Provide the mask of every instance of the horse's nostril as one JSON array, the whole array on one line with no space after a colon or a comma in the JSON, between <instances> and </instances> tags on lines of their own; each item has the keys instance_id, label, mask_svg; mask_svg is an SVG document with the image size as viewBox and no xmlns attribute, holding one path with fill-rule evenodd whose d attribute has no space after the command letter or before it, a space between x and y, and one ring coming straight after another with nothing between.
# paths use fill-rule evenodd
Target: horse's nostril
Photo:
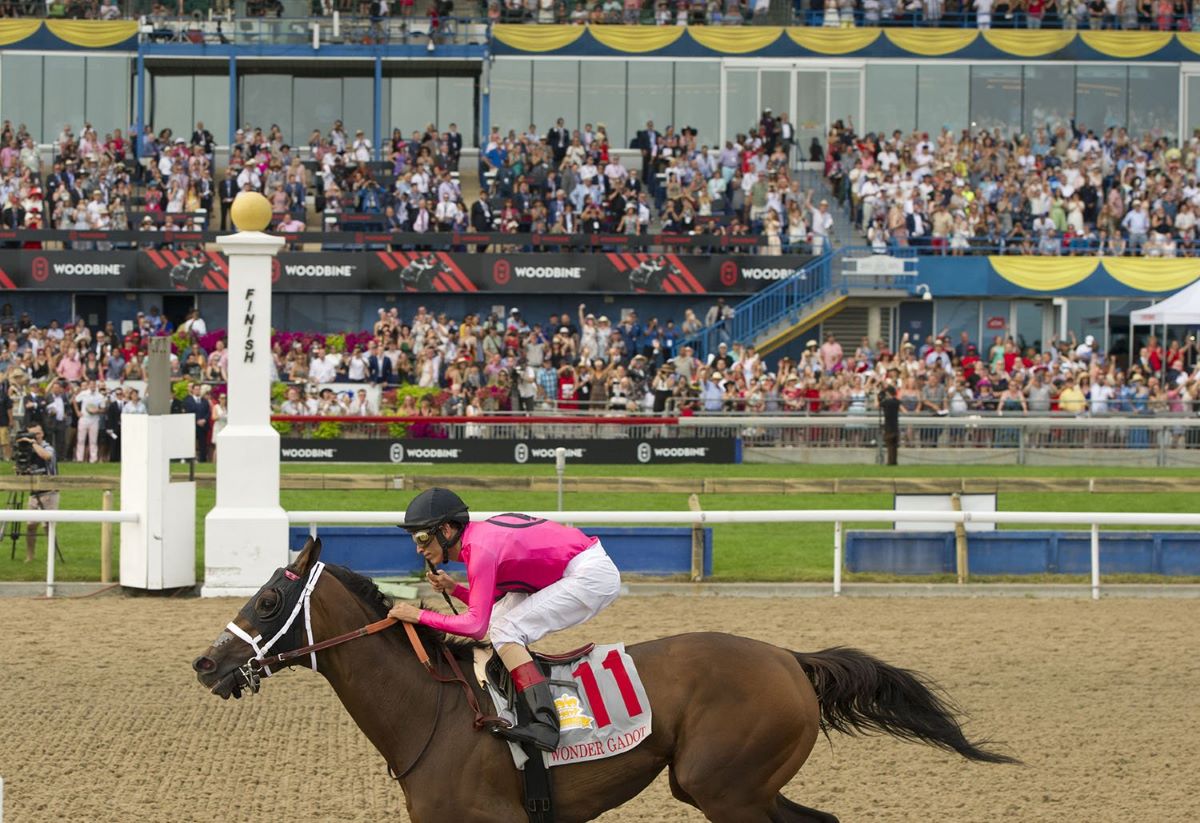
<instances>
[{"instance_id":1,"label":"horse's nostril","mask_svg":"<svg viewBox=\"0 0 1200 823\"><path fill-rule=\"evenodd\" d=\"M211 659L203 655L196 658L192 664L193 669L198 673L203 673L210 672L216 667L216 663Z\"/></svg>"}]
</instances>

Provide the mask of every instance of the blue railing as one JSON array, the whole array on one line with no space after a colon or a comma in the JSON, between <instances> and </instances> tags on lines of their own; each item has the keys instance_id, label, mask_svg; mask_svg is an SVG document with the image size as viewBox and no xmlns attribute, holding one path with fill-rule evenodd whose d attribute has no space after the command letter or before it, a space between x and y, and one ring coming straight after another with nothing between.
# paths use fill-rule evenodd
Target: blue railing
<instances>
[{"instance_id":1,"label":"blue railing","mask_svg":"<svg viewBox=\"0 0 1200 823\"><path fill-rule=\"evenodd\" d=\"M750 342L769 329L788 319L798 323L807 306L830 291L832 287L831 268L832 253L826 253L813 259L789 277L779 281L749 297L736 306L732 318L708 326L691 339L682 344L692 346L696 357L704 359L709 352L714 352L720 343Z\"/></svg>"}]
</instances>

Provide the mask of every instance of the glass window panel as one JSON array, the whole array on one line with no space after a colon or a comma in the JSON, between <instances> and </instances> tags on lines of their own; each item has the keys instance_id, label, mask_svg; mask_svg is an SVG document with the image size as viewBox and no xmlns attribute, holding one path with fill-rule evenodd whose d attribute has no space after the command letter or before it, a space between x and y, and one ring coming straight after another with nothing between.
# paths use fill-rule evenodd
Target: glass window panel
<instances>
[{"instance_id":1,"label":"glass window panel","mask_svg":"<svg viewBox=\"0 0 1200 823\"><path fill-rule=\"evenodd\" d=\"M1008 135L1019 131L1021 127L1021 101L1022 95L1021 66L975 66L971 68L970 93L970 107L972 126L990 131L998 128L1001 134Z\"/></svg>"},{"instance_id":2,"label":"glass window panel","mask_svg":"<svg viewBox=\"0 0 1200 823\"><path fill-rule=\"evenodd\" d=\"M909 65L869 65L866 70L866 120L863 126L863 131L888 134L899 128L906 135L916 127L916 67Z\"/></svg>"},{"instance_id":3,"label":"glass window panel","mask_svg":"<svg viewBox=\"0 0 1200 823\"><path fill-rule=\"evenodd\" d=\"M978 340L980 305L978 300L939 299L935 303L936 314L935 327L940 330L945 329L953 345L958 346L962 332L968 334L969 342L978 346Z\"/></svg>"},{"instance_id":4,"label":"glass window panel","mask_svg":"<svg viewBox=\"0 0 1200 823\"><path fill-rule=\"evenodd\" d=\"M321 322L321 331L335 332L347 329L358 328L362 312L361 302L363 298L358 295L344 294L340 295L327 295L325 301L324 312ZM373 304L377 305L377 300L372 300Z\"/></svg>"},{"instance_id":5,"label":"glass window panel","mask_svg":"<svg viewBox=\"0 0 1200 823\"><path fill-rule=\"evenodd\" d=\"M392 128L399 128L403 136L409 137L413 131L423 131L426 125L437 120L437 77L392 77L391 82L390 99L391 103L392 121L387 131L389 135Z\"/></svg>"},{"instance_id":6,"label":"glass window panel","mask_svg":"<svg viewBox=\"0 0 1200 823\"><path fill-rule=\"evenodd\" d=\"M806 160L811 143L814 137L823 145L827 134L826 113L826 93L827 77L824 71L805 72L801 71L796 73L796 89L797 97L792 120L796 130L796 142L799 158Z\"/></svg>"},{"instance_id":7,"label":"glass window panel","mask_svg":"<svg viewBox=\"0 0 1200 823\"><path fill-rule=\"evenodd\" d=\"M287 303L286 324L283 328L294 329L301 329L324 330L326 326L324 321L325 295L317 294L296 294L288 295Z\"/></svg>"},{"instance_id":8,"label":"glass window panel","mask_svg":"<svg viewBox=\"0 0 1200 823\"><path fill-rule=\"evenodd\" d=\"M1153 305L1156 301L1148 299L1125 300L1121 299L1109 299L1108 304L1108 315L1109 343L1106 352L1112 357L1119 357L1122 362L1128 362L1130 327L1130 313ZM1139 339L1143 339L1151 330L1143 326L1136 329ZM1160 327L1156 333L1161 333Z\"/></svg>"},{"instance_id":9,"label":"glass window panel","mask_svg":"<svg viewBox=\"0 0 1200 823\"><path fill-rule=\"evenodd\" d=\"M1022 352L1029 347L1033 347L1039 352L1045 350L1042 337L1044 329L1044 321L1047 304L1042 302L1022 301L1016 301L1016 338L1018 346Z\"/></svg>"},{"instance_id":10,"label":"glass window panel","mask_svg":"<svg viewBox=\"0 0 1200 823\"><path fill-rule=\"evenodd\" d=\"M990 363L993 355L992 350L999 338L1001 346L1008 333L1010 316L1010 301L984 300L981 304L981 324L982 328L978 344L980 357Z\"/></svg>"},{"instance_id":11,"label":"glass window panel","mask_svg":"<svg viewBox=\"0 0 1200 823\"><path fill-rule=\"evenodd\" d=\"M578 129L579 66L577 61L568 60L562 61L535 61L533 71L533 101L532 122L538 134L545 135L559 118L563 118L567 129Z\"/></svg>"},{"instance_id":12,"label":"glass window panel","mask_svg":"<svg viewBox=\"0 0 1200 823\"><path fill-rule=\"evenodd\" d=\"M856 123L862 123L860 115L862 96L862 75L860 71L831 71L829 75L830 93L830 102L828 116L830 122L841 120L847 123L851 118Z\"/></svg>"},{"instance_id":13,"label":"glass window panel","mask_svg":"<svg viewBox=\"0 0 1200 823\"><path fill-rule=\"evenodd\" d=\"M1076 115L1077 127L1085 131L1089 129L1096 131L1097 135L1108 126L1126 126L1127 70L1123 67L1091 66L1079 66L1076 71Z\"/></svg>"},{"instance_id":14,"label":"glass window panel","mask_svg":"<svg viewBox=\"0 0 1200 823\"><path fill-rule=\"evenodd\" d=\"M42 91L42 57L38 55L3 54L0 75L0 114L16 126L24 124L35 141L43 142L42 127L43 96Z\"/></svg>"},{"instance_id":15,"label":"glass window panel","mask_svg":"<svg viewBox=\"0 0 1200 823\"><path fill-rule=\"evenodd\" d=\"M668 125L682 125L675 122L672 107L674 92L673 63L660 61L631 61L628 66L627 127L635 132L644 128L647 122L653 121L658 132L664 132Z\"/></svg>"},{"instance_id":16,"label":"glass window panel","mask_svg":"<svg viewBox=\"0 0 1200 823\"><path fill-rule=\"evenodd\" d=\"M212 293L202 292L197 295L197 307L204 318L228 318L228 295L224 293ZM212 130L211 125L205 120L205 127ZM213 135L218 136L214 130Z\"/></svg>"},{"instance_id":17,"label":"glass window panel","mask_svg":"<svg viewBox=\"0 0 1200 823\"><path fill-rule=\"evenodd\" d=\"M917 129L935 135L947 128L957 134L969 126L969 67L960 65L923 65L918 68L917 87Z\"/></svg>"},{"instance_id":18,"label":"glass window panel","mask_svg":"<svg viewBox=\"0 0 1200 823\"><path fill-rule=\"evenodd\" d=\"M726 120L724 137L728 140L734 139L736 135L748 133L758 123L758 71L730 70L725 75Z\"/></svg>"},{"instance_id":19,"label":"glass window panel","mask_svg":"<svg viewBox=\"0 0 1200 823\"><path fill-rule=\"evenodd\" d=\"M43 83L46 90L52 91L44 96L43 111L43 141L56 140L64 125L70 124L77 137L81 130L81 114L85 109L85 57L45 56L43 67Z\"/></svg>"},{"instance_id":20,"label":"glass window panel","mask_svg":"<svg viewBox=\"0 0 1200 823\"><path fill-rule=\"evenodd\" d=\"M507 134L510 130L519 133L529 126L532 115L532 61L524 59L496 59L490 70L490 124L499 127L502 134Z\"/></svg>"},{"instance_id":21,"label":"glass window panel","mask_svg":"<svg viewBox=\"0 0 1200 823\"><path fill-rule=\"evenodd\" d=\"M1023 128L1026 133L1033 133L1036 129L1044 128L1046 137L1050 137L1058 127L1069 127L1075 101L1075 84L1074 67L1044 64L1024 67L1023 106Z\"/></svg>"},{"instance_id":22,"label":"glass window panel","mask_svg":"<svg viewBox=\"0 0 1200 823\"><path fill-rule=\"evenodd\" d=\"M1155 137L1164 136L1175 139L1178 126L1178 94L1179 72L1177 67L1135 66L1128 68L1128 127L1130 134L1140 137L1148 133Z\"/></svg>"},{"instance_id":23,"label":"glass window panel","mask_svg":"<svg viewBox=\"0 0 1200 823\"><path fill-rule=\"evenodd\" d=\"M760 76L761 93L760 106L760 121L762 110L770 108L774 116L778 117L780 113L788 111L790 96L790 87L791 71L763 71Z\"/></svg>"},{"instance_id":24,"label":"glass window panel","mask_svg":"<svg viewBox=\"0 0 1200 823\"><path fill-rule=\"evenodd\" d=\"M231 126L229 122L229 77L222 75L197 75L194 79L194 96L193 120L202 122L220 144L229 141Z\"/></svg>"},{"instance_id":25,"label":"glass window panel","mask_svg":"<svg viewBox=\"0 0 1200 823\"><path fill-rule=\"evenodd\" d=\"M129 100L130 80L130 62L127 58L99 57L87 57L86 62L86 118L96 130L101 140L115 129L126 131L131 121Z\"/></svg>"},{"instance_id":26,"label":"glass window panel","mask_svg":"<svg viewBox=\"0 0 1200 823\"><path fill-rule=\"evenodd\" d=\"M612 147L628 147L636 135L637 127L627 124L625 107L626 83L626 62L620 61L582 60L579 65L579 120L584 125L590 123L597 128L603 123Z\"/></svg>"},{"instance_id":27,"label":"glass window panel","mask_svg":"<svg viewBox=\"0 0 1200 823\"><path fill-rule=\"evenodd\" d=\"M291 121L284 131L284 138L292 145L306 145L310 134L315 128L327 135L335 120L342 119L342 79L337 77L294 77L293 82L293 97L294 103ZM362 128L361 124L343 122L352 135L355 128Z\"/></svg>"},{"instance_id":28,"label":"glass window panel","mask_svg":"<svg viewBox=\"0 0 1200 823\"><path fill-rule=\"evenodd\" d=\"M357 129L362 129L374 146L374 78L369 76L343 77L341 101L342 105L341 118L352 139ZM390 134L390 130L385 120L381 126L383 140ZM431 117L416 127L424 126L426 122L432 122L437 118ZM332 123L326 123L322 129L327 133ZM430 97L434 99L431 88ZM322 127L319 123L315 127Z\"/></svg>"},{"instance_id":29,"label":"glass window panel","mask_svg":"<svg viewBox=\"0 0 1200 823\"><path fill-rule=\"evenodd\" d=\"M1067 308L1067 318L1068 340L1071 332L1075 333L1076 340L1083 341L1088 334L1094 336L1096 340L1100 342L1104 351L1108 349L1106 314L1106 301L1102 299L1079 299L1069 298Z\"/></svg>"},{"instance_id":30,"label":"glass window panel","mask_svg":"<svg viewBox=\"0 0 1200 823\"><path fill-rule=\"evenodd\" d=\"M241 77L240 117L242 121L263 129L264 133L268 133L271 126L278 125L285 133L292 121L292 77L288 75L258 74L251 74Z\"/></svg>"},{"instance_id":31,"label":"glass window panel","mask_svg":"<svg viewBox=\"0 0 1200 823\"><path fill-rule=\"evenodd\" d=\"M438 82L438 125L441 132L446 132L451 123L455 123L459 132L463 137L463 146L467 147L475 145L475 81L473 77L439 77Z\"/></svg>"},{"instance_id":32,"label":"glass window panel","mask_svg":"<svg viewBox=\"0 0 1200 823\"><path fill-rule=\"evenodd\" d=\"M1195 129L1200 128L1200 75L1186 75L1187 81L1187 120L1186 124L1187 136L1190 136Z\"/></svg>"},{"instance_id":33,"label":"glass window panel","mask_svg":"<svg viewBox=\"0 0 1200 823\"><path fill-rule=\"evenodd\" d=\"M718 145L719 135L719 107L713 102L719 100L720 64L716 61L682 63L676 72L674 95L674 114L677 127L691 126L697 130L699 144L711 146ZM789 111L786 97L780 104L779 111Z\"/></svg>"},{"instance_id":34,"label":"glass window panel","mask_svg":"<svg viewBox=\"0 0 1200 823\"><path fill-rule=\"evenodd\" d=\"M175 133L190 136L191 121L193 110L193 78L185 75L160 75L154 76L150 85L153 98L150 122L155 134L165 128L170 128Z\"/></svg>"}]
</instances>

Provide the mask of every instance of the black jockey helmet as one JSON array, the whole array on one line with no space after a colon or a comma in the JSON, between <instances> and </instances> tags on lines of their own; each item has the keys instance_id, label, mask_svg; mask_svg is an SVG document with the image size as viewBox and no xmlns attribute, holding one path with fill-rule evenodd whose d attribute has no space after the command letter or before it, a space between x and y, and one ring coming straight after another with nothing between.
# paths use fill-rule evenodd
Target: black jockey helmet
<instances>
[{"instance_id":1,"label":"black jockey helmet","mask_svg":"<svg viewBox=\"0 0 1200 823\"><path fill-rule=\"evenodd\" d=\"M465 502L455 492L442 488L430 488L417 495L409 504L405 513L405 520L403 528L411 532L422 530L433 530L443 523L452 522L461 527L469 523L469 510Z\"/></svg>"}]
</instances>

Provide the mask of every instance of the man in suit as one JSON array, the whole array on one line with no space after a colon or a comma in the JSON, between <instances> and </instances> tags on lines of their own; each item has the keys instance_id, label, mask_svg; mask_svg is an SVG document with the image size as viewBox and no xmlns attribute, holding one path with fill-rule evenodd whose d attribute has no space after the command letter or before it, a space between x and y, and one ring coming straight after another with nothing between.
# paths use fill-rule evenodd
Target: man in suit
<instances>
[{"instance_id":1,"label":"man in suit","mask_svg":"<svg viewBox=\"0 0 1200 823\"><path fill-rule=\"evenodd\" d=\"M288 182L285 187L285 193L288 195L291 213L302 221L307 220L306 201L306 190L304 185L296 175L293 174L288 176Z\"/></svg>"},{"instance_id":2,"label":"man in suit","mask_svg":"<svg viewBox=\"0 0 1200 823\"><path fill-rule=\"evenodd\" d=\"M9 197L0 214L0 224L6 230L16 230L24 228L26 212L21 203L18 195L15 191ZM19 243L5 243L5 248L19 248Z\"/></svg>"},{"instance_id":3,"label":"man in suit","mask_svg":"<svg viewBox=\"0 0 1200 823\"><path fill-rule=\"evenodd\" d=\"M558 118L555 127L549 130L547 137L549 145L553 155L554 161L554 167L558 168L561 164L571 140L570 133L565 127L563 118Z\"/></svg>"},{"instance_id":4,"label":"man in suit","mask_svg":"<svg viewBox=\"0 0 1200 823\"><path fill-rule=\"evenodd\" d=\"M482 233L494 231L493 215L489 205L486 192L481 192L479 199L472 205L470 216L471 226L474 231ZM486 252L487 244L476 245L476 252L481 253Z\"/></svg>"},{"instance_id":5,"label":"man in suit","mask_svg":"<svg viewBox=\"0 0 1200 823\"><path fill-rule=\"evenodd\" d=\"M200 146L211 164L213 160L215 145L215 140L211 132L205 128L202 121L198 121L191 137L191 146Z\"/></svg>"},{"instance_id":6,"label":"man in suit","mask_svg":"<svg viewBox=\"0 0 1200 823\"><path fill-rule=\"evenodd\" d=\"M191 385L190 394L184 400L182 406L183 413L190 413L195 415L196 431L196 459L200 462L208 462L208 439L212 413L211 406L207 398L203 396L202 391L203 387L201 383L196 382Z\"/></svg>"},{"instance_id":7,"label":"man in suit","mask_svg":"<svg viewBox=\"0 0 1200 823\"><path fill-rule=\"evenodd\" d=\"M448 132L445 136L450 171L458 171L460 158L463 144L463 138L455 123L450 123Z\"/></svg>"},{"instance_id":8,"label":"man in suit","mask_svg":"<svg viewBox=\"0 0 1200 823\"><path fill-rule=\"evenodd\" d=\"M648 121L645 129L638 131L635 141L635 147L639 149L642 155L642 182L648 185L652 184L652 179L654 160L658 150L660 135L655 129L652 121Z\"/></svg>"},{"instance_id":9,"label":"man in suit","mask_svg":"<svg viewBox=\"0 0 1200 823\"><path fill-rule=\"evenodd\" d=\"M235 175L235 169L227 167L224 178L218 186L218 190L221 206L221 214L220 231L226 231L230 222L230 211L233 201L240 190Z\"/></svg>"},{"instance_id":10,"label":"man in suit","mask_svg":"<svg viewBox=\"0 0 1200 823\"><path fill-rule=\"evenodd\" d=\"M906 226L910 245L917 248L928 246L929 234L929 220L924 211L923 200L915 199L913 205L913 210L906 217Z\"/></svg>"},{"instance_id":11,"label":"man in suit","mask_svg":"<svg viewBox=\"0 0 1200 823\"><path fill-rule=\"evenodd\" d=\"M390 359L384 355L378 342L371 343L367 360L369 382L375 385L389 384L392 379L392 368Z\"/></svg>"}]
</instances>

